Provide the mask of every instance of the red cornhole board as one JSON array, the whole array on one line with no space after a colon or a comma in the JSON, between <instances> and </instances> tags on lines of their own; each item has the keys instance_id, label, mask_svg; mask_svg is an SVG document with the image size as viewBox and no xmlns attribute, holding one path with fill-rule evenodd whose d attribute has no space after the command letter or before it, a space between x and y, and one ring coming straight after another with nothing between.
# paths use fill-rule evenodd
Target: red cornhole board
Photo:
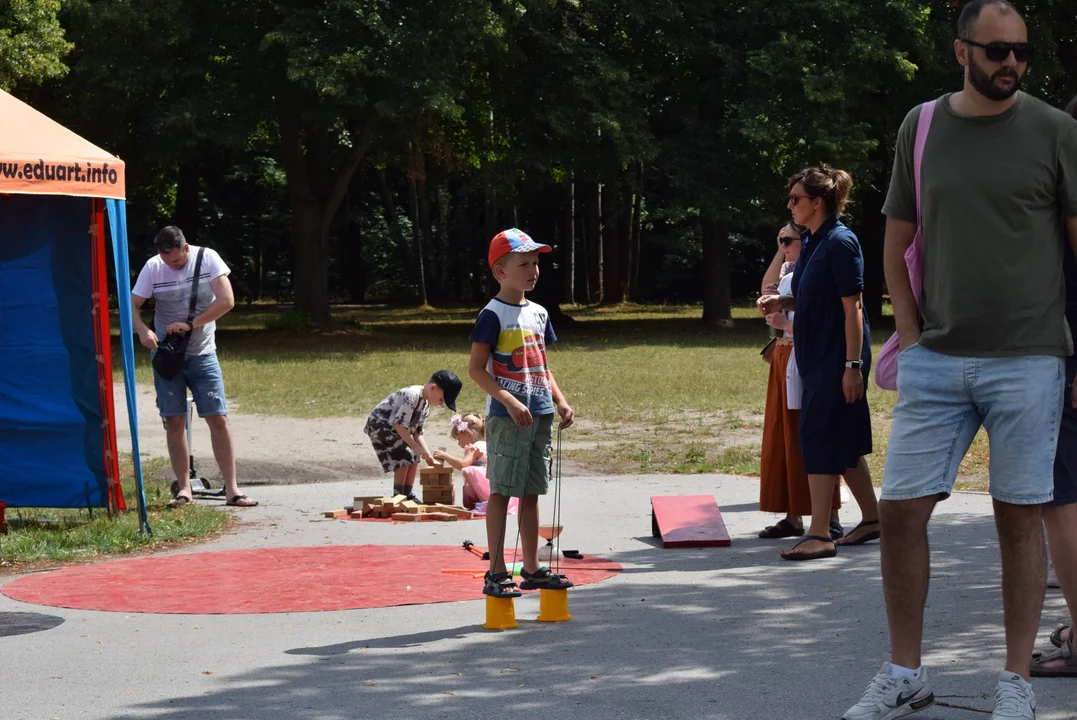
<instances>
[{"instance_id":1,"label":"red cornhole board","mask_svg":"<svg viewBox=\"0 0 1077 720\"><path fill-rule=\"evenodd\" d=\"M652 536L661 539L665 548L730 547L731 540L714 497L705 495L698 496L652 496Z\"/></svg>"}]
</instances>

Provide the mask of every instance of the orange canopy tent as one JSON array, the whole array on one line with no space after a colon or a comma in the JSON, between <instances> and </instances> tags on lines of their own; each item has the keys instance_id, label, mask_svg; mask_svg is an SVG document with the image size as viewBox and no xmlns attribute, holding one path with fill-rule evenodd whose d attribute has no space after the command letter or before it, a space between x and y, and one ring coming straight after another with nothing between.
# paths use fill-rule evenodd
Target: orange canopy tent
<instances>
[{"instance_id":1,"label":"orange canopy tent","mask_svg":"<svg viewBox=\"0 0 1077 720\"><path fill-rule=\"evenodd\" d=\"M130 278L126 236L125 163L7 93L0 90L0 328L0 357L4 357L5 371L0 374L0 502L11 507L125 507L119 476L113 396L104 223L109 222L119 298L123 364L142 524L149 531L140 463L135 400L133 334L129 302Z\"/></svg>"}]
</instances>

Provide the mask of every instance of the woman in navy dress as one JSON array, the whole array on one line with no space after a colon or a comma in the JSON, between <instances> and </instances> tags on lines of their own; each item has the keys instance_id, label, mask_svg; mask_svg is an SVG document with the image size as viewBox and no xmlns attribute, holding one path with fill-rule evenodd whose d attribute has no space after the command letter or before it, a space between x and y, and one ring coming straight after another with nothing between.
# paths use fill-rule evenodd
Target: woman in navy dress
<instances>
[{"instance_id":1,"label":"woman in navy dress","mask_svg":"<svg viewBox=\"0 0 1077 720\"><path fill-rule=\"evenodd\" d=\"M794 349L802 379L803 393L800 426L800 439L804 468L809 477L813 513L810 530L801 542L781 554L786 560L810 560L835 556L839 545L859 545L879 537L877 500L864 456L872 452L871 420L866 395L871 356L868 323L862 306L863 256L856 235L838 219L848 199L853 179L844 171L823 166L806 169L789 179L789 208L796 223L807 227L792 284L793 297L768 298L767 305L795 310ZM863 521L841 540L831 540L829 524L832 499L838 478L843 475L860 508Z\"/></svg>"}]
</instances>

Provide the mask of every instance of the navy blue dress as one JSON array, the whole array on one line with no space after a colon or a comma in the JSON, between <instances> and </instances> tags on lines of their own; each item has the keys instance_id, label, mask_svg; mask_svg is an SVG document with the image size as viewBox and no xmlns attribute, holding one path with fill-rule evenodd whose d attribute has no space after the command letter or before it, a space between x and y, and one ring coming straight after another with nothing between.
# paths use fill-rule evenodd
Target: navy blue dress
<instances>
[{"instance_id":1,"label":"navy blue dress","mask_svg":"<svg viewBox=\"0 0 1077 720\"><path fill-rule=\"evenodd\" d=\"M858 464L859 458L872 452L871 420L866 395L871 357L868 319L864 313L862 355L865 396L853 404L846 403L842 384L846 359L845 316L842 298L855 295L863 291L863 258L861 248L855 234L834 216L824 223L815 234L805 233L792 284L795 299L794 346L798 369L802 376L803 396L800 417L800 440L805 471L809 474L839 475Z\"/></svg>"}]
</instances>

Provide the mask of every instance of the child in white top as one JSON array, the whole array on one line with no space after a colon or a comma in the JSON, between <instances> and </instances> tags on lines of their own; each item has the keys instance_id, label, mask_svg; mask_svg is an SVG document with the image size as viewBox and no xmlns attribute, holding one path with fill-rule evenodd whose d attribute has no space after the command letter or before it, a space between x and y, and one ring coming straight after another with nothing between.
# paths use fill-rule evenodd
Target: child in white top
<instances>
[{"instance_id":1,"label":"child in white top","mask_svg":"<svg viewBox=\"0 0 1077 720\"><path fill-rule=\"evenodd\" d=\"M450 419L451 428L450 435L464 451L463 457L459 458L439 449L433 453L433 457L461 472L464 480L462 499L463 506L479 515L485 515L490 495L490 486L486 475L487 455L487 445L485 441L485 418L476 414L461 415L457 414ZM509 512L514 512L516 507L510 507Z\"/></svg>"}]
</instances>

